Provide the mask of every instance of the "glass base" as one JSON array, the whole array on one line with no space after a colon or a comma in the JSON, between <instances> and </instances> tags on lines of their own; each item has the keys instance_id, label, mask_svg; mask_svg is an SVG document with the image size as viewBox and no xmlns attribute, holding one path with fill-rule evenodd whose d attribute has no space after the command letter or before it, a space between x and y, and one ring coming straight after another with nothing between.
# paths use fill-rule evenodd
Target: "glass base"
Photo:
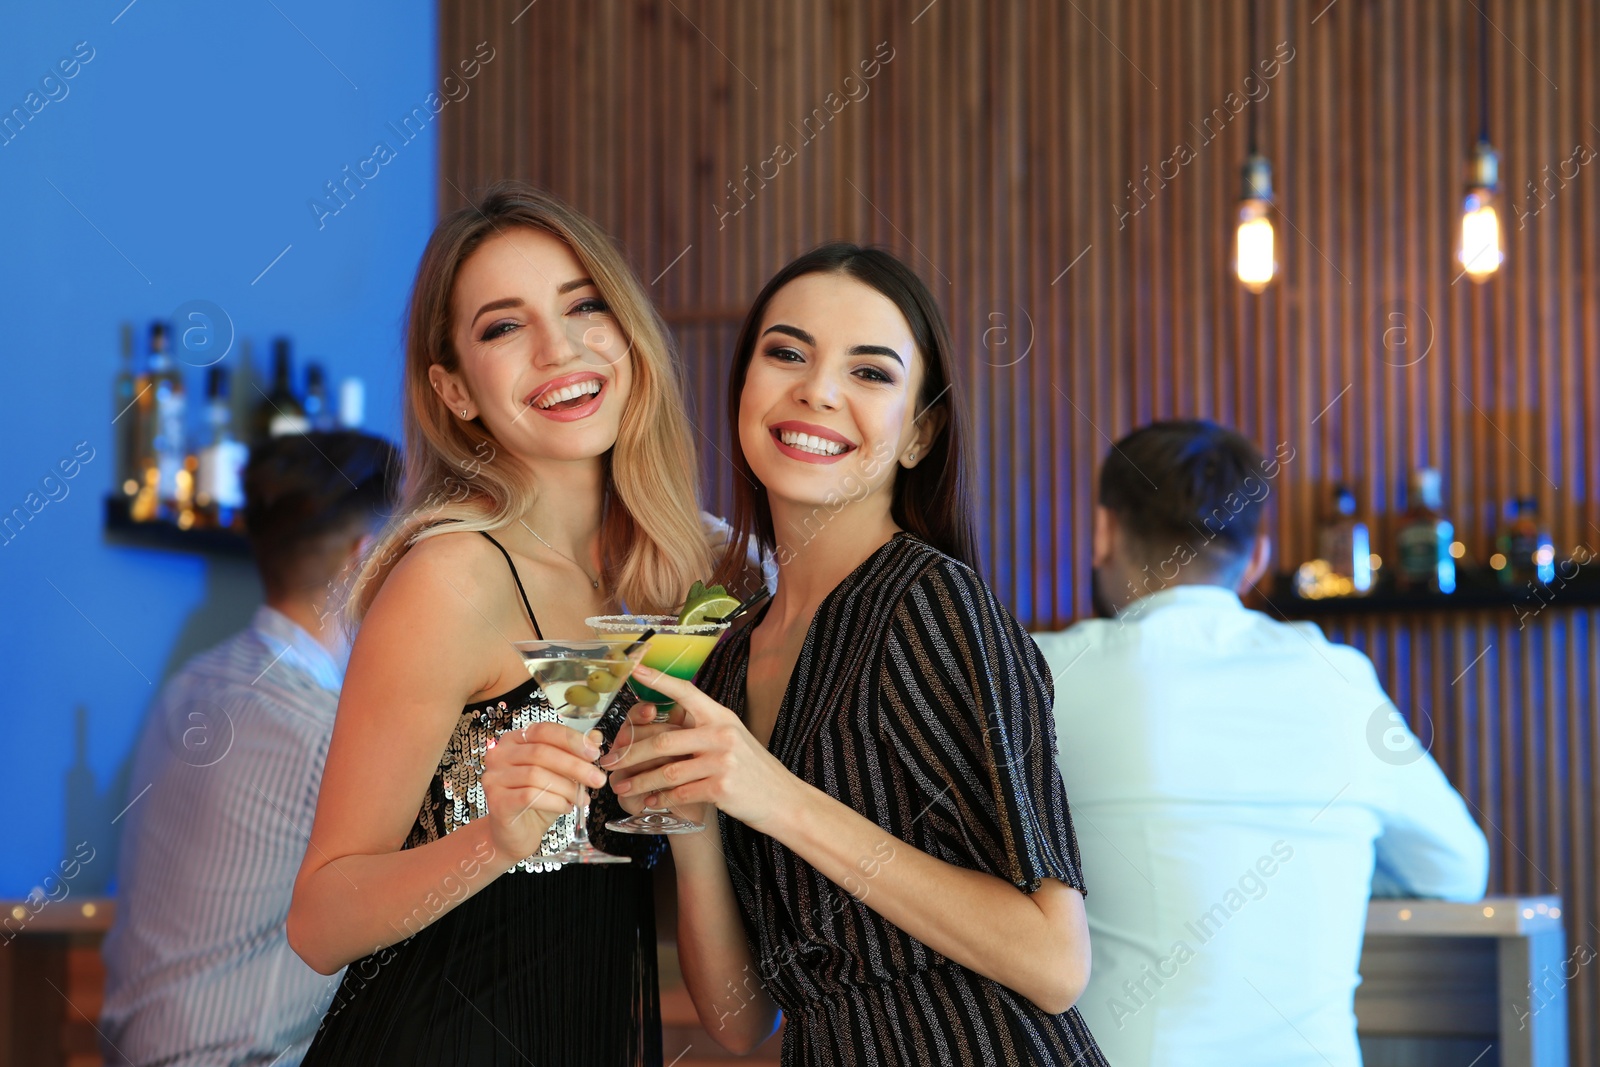
<instances>
[{"instance_id":1,"label":"glass base","mask_svg":"<svg viewBox=\"0 0 1600 1067\"><path fill-rule=\"evenodd\" d=\"M559 852L539 857L565 864L597 864L628 863L632 862L631 858L607 853L586 844L571 846Z\"/></svg>"},{"instance_id":2,"label":"glass base","mask_svg":"<svg viewBox=\"0 0 1600 1067\"><path fill-rule=\"evenodd\" d=\"M645 811L640 814L607 822L606 827L612 831L633 834L656 835L684 834L704 831L705 826L664 811Z\"/></svg>"}]
</instances>

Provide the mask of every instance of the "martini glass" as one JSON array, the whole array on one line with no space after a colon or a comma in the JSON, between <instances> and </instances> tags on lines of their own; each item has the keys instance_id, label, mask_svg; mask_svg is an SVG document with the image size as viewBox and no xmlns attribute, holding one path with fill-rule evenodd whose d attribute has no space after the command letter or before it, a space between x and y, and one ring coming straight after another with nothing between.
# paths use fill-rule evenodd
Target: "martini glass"
<instances>
[{"instance_id":1,"label":"martini glass","mask_svg":"<svg viewBox=\"0 0 1600 1067\"><path fill-rule=\"evenodd\" d=\"M729 623L725 620L680 625L676 616L648 615L614 615L592 617L585 620L600 636L632 641L650 629L656 631L646 646L642 662L649 667L683 680L692 680ZM642 834L677 834L704 830L703 824L673 814L670 810L646 808L639 814L607 822L607 828L618 832ZM634 678L629 683L641 701L653 704L657 710L656 723L664 723L675 701Z\"/></svg>"},{"instance_id":2,"label":"martini glass","mask_svg":"<svg viewBox=\"0 0 1600 1067\"><path fill-rule=\"evenodd\" d=\"M562 723L585 735L600 722L638 661L638 649L629 654L632 640L580 639L576 640L530 640L513 642L530 674L535 679ZM597 864L631 862L629 857L617 856L598 849L589 843L587 828L589 793L580 783L574 811L575 821L573 840L563 851L540 857L563 863Z\"/></svg>"}]
</instances>

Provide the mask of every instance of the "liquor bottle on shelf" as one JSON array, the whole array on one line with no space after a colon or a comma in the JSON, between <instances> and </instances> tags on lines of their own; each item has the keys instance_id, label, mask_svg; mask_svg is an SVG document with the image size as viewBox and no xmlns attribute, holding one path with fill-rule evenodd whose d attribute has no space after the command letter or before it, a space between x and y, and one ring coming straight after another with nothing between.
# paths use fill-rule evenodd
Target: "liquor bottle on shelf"
<instances>
[{"instance_id":1,"label":"liquor bottle on shelf","mask_svg":"<svg viewBox=\"0 0 1600 1067\"><path fill-rule=\"evenodd\" d=\"M233 436L228 372L223 366L215 365L207 370L207 420L211 429L209 442L199 453L197 486L195 496L196 525L212 528L235 528L241 522L243 505L242 471L248 456L248 448Z\"/></svg>"},{"instance_id":2,"label":"liquor bottle on shelf","mask_svg":"<svg viewBox=\"0 0 1600 1067\"><path fill-rule=\"evenodd\" d=\"M1507 521L1496 541L1497 552L1490 562L1504 585L1518 585L1529 582L1547 584L1555 579L1555 555L1552 538L1538 520L1538 503L1536 497L1521 497L1512 500L1507 509Z\"/></svg>"},{"instance_id":3,"label":"liquor bottle on shelf","mask_svg":"<svg viewBox=\"0 0 1600 1067\"><path fill-rule=\"evenodd\" d=\"M337 419L327 387L325 371L320 363L312 362L306 366L306 391L304 404L305 414L311 430L319 432L331 431L337 428Z\"/></svg>"},{"instance_id":4,"label":"liquor bottle on shelf","mask_svg":"<svg viewBox=\"0 0 1600 1067\"><path fill-rule=\"evenodd\" d=\"M153 502L147 498L135 517L145 519L159 518L176 520L188 497L188 479L184 478L186 454L184 449L186 400L183 378L167 348L167 330L164 322L152 323L150 337L149 385L154 406L148 424L149 438L140 444L148 449L147 465L141 495L153 493Z\"/></svg>"},{"instance_id":5,"label":"liquor bottle on shelf","mask_svg":"<svg viewBox=\"0 0 1600 1067\"><path fill-rule=\"evenodd\" d=\"M1442 513L1441 477L1437 469L1418 468L1412 475L1408 497L1408 510L1397 533L1398 562L1397 583L1402 590L1448 594L1454 592L1456 585L1456 568L1451 549L1454 539L1453 523Z\"/></svg>"},{"instance_id":6,"label":"liquor bottle on shelf","mask_svg":"<svg viewBox=\"0 0 1600 1067\"><path fill-rule=\"evenodd\" d=\"M273 437L307 432L310 427L303 405L292 389L290 343L287 338L279 337L273 341L272 358L272 386L264 398L256 405L252 429L252 446L258 445Z\"/></svg>"},{"instance_id":7,"label":"liquor bottle on shelf","mask_svg":"<svg viewBox=\"0 0 1600 1067\"><path fill-rule=\"evenodd\" d=\"M1321 556L1327 563L1331 576L1349 583L1347 589L1339 582L1343 595L1364 595L1371 591L1373 582L1370 537L1367 525L1357 517L1358 508L1354 492L1348 485L1338 484L1333 488L1331 513L1323 523L1319 532L1319 549Z\"/></svg>"},{"instance_id":8,"label":"liquor bottle on shelf","mask_svg":"<svg viewBox=\"0 0 1600 1067\"><path fill-rule=\"evenodd\" d=\"M248 443L246 439L252 437L255 403L263 396L253 357L253 346L250 338L241 338L239 344L238 359L230 376L230 392L231 424L243 443Z\"/></svg>"},{"instance_id":9,"label":"liquor bottle on shelf","mask_svg":"<svg viewBox=\"0 0 1600 1067\"><path fill-rule=\"evenodd\" d=\"M189 451L185 455L182 467L177 478L178 496L171 508L179 529L188 529L196 525L197 517L195 502L200 457L198 451Z\"/></svg>"},{"instance_id":10,"label":"liquor bottle on shelf","mask_svg":"<svg viewBox=\"0 0 1600 1067\"><path fill-rule=\"evenodd\" d=\"M138 495L141 482L142 470L140 451L140 416L137 409L145 383L134 369L134 326L125 321L120 328L120 368L114 380L113 397L113 417L115 449L114 494L130 500Z\"/></svg>"},{"instance_id":11,"label":"liquor bottle on shelf","mask_svg":"<svg viewBox=\"0 0 1600 1067\"><path fill-rule=\"evenodd\" d=\"M365 404L365 389L363 380L357 377L347 377L341 381L339 393L339 405L338 420L340 428L359 430L364 422Z\"/></svg>"}]
</instances>

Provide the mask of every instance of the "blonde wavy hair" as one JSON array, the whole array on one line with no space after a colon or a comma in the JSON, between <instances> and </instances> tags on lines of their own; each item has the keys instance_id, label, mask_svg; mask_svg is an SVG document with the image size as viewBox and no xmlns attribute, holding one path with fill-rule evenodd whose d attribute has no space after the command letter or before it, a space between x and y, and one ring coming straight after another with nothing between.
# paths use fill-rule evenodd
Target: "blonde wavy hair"
<instances>
[{"instance_id":1,"label":"blonde wavy hair","mask_svg":"<svg viewBox=\"0 0 1600 1067\"><path fill-rule=\"evenodd\" d=\"M696 454L675 352L667 329L619 249L594 222L552 196L523 182L501 181L474 203L440 221L422 255L410 299L405 349L403 490L400 509L365 556L345 603L345 621L353 628L362 619L381 585L405 551L425 538L452 531L493 531L514 523L537 497L538 487L479 421L456 420L430 384L429 369L434 363L455 372L460 362L450 337L453 285L463 264L487 238L520 226L545 231L566 242L608 303L632 359L633 383L614 446L605 456L605 497L601 530L602 588L632 612L674 612L691 583L711 573L710 553L700 517Z\"/></svg>"}]
</instances>

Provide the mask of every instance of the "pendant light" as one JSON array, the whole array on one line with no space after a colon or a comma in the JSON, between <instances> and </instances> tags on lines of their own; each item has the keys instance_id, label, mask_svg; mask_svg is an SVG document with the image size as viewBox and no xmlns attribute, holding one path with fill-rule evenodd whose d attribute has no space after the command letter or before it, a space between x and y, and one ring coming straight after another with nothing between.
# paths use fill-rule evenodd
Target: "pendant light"
<instances>
[{"instance_id":1,"label":"pendant light","mask_svg":"<svg viewBox=\"0 0 1600 1067\"><path fill-rule=\"evenodd\" d=\"M1235 267L1240 283L1253 294L1263 292L1273 281L1277 268L1275 257L1275 235L1271 214L1273 196L1271 163L1257 150L1257 110L1260 103L1252 101L1249 106L1248 126L1249 136L1248 156L1242 172L1243 184L1238 212L1235 246ZM1249 12L1249 52L1253 65L1257 44L1257 0L1251 0Z\"/></svg>"},{"instance_id":2,"label":"pendant light","mask_svg":"<svg viewBox=\"0 0 1600 1067\"><path fill-rule=\"evenodd\" d=\"M1478 60L1479 104L1479 132L1466 166L1466 191L1462 218L1458 258L1465 272L1474 282L1483 283L1492 277L1503 261L1500 225L1497 210L1499 194L1499 155L1489 142L1487 78L1487 15L1484 6L1488 0L1476 4L1479 14L1479 53Z\"/></svg>"}]
</instances>

